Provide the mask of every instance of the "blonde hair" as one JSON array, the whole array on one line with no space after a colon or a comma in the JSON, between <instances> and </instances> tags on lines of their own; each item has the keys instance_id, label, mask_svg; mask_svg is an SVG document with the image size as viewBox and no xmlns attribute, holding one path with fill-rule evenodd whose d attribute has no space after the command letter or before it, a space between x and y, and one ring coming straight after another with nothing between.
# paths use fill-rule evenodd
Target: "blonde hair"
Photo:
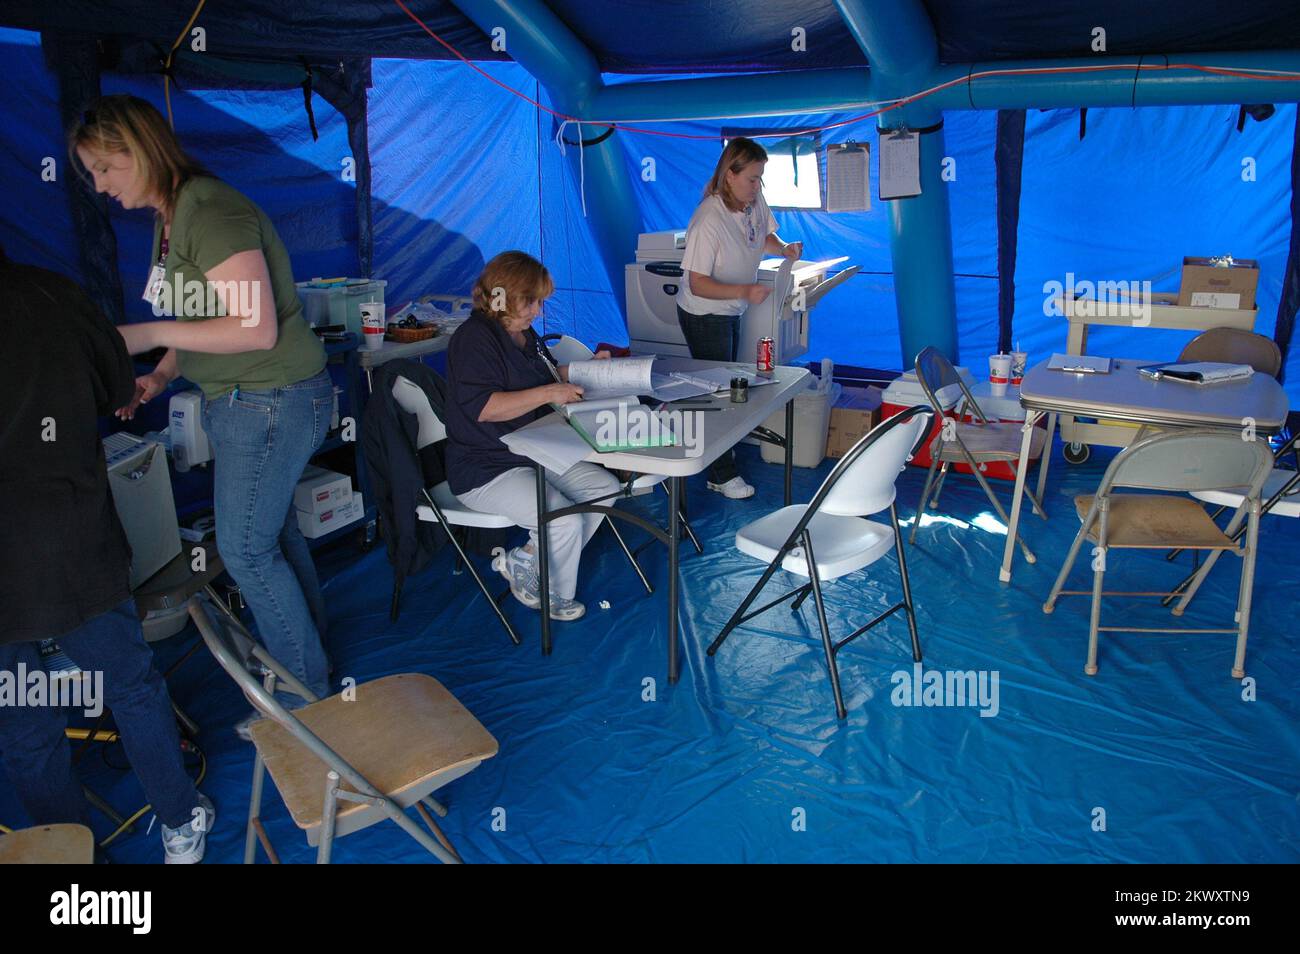
<instances>
[{"instance_id":1,"label":"blonde hair","mask_svg":"<svg viewBox=\"0 0 1300 954\"><path fill-rule=\"evenodd\" d=\"M547 269L533 257L522 251L507 251L497 255L488 262L474 284L472 294L474 307L501 323L532 301L542 301L554 292L554 283Z\"/></svg>"},{"instance_id":2,"label":"blonde hair","mask_svg":"<svg viewBox=\"0 0 1300 954\"><path fill-rule=\"evenodd\" d=\"M68 133L68 148L75 168L82 168L76 150L81 147L111 154L125 154L131 157L137 175L143 178L147 194L161 199L163 215L171 216L180 188L193 177L210 175L203 166L187 154L161 113L147 101L130 95L104 96L84 112L81 120Z\"/></svg>"},{"instance_id":3,"label":"blonde hair","mask_svg":"<svg viewBox=\"0 0 1300 954\"><path fill-rule=\"evenodd\" d=\"M732 211L743 211L744 205L733 197L727 182L727 171L737 175L747 166L756 162L766 163L768 156L763 147L753 140L745 137L738 137L729 141L719 159L712 176L704 191L704 199L714 194L719 195L728 209Z\"/></svg>"}]
</instances>

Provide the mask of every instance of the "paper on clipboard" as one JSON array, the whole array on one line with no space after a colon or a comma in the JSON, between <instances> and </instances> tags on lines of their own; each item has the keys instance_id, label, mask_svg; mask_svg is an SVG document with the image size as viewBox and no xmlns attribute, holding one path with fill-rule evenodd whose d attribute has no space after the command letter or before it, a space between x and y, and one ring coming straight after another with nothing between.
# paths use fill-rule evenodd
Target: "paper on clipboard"
<instances>
[{"instance_id":1,"label":"paper on clipboard","mask_svg":"<svg viewBox=\"0 0 1300 954\"><path fill-rule=\"evenodd\" d=\"M870 144L850 142L837 147L828 147L826 151L826 212L863 211L870 209L869 173L870 163Z\"/></svg>"},{"instance_id":2,"label":"paper on clipboard","mask_svg":"<svg viewBox=\"0 0 1300 954\"><path fill-rule=\"evenodd\" d=\"M1097 357L1085 355L1078 355L1054 353L1048 364L1048 369L1069 372L1100 374L1108 374L1111 370L1111 359L1107 357Z\"/></svg>"},{"instance_id":3,"label":"paper on clipboard","mask_svg":"<svg viewBox=\"0 0 1300 954\"><path fill-rule=\"evenodd\" d=\"M898 132L890 134L882 134L880 140L880 164L878 190L882 201L921 195L919 144L919 134L915 132Z\"/></svg>"}]
</instances>

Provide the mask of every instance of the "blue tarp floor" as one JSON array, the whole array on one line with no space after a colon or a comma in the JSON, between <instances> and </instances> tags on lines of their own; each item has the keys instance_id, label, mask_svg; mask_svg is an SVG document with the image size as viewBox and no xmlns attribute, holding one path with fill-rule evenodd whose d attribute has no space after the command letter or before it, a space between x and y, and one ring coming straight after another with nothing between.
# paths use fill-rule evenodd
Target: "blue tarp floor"
<instances>
[{"instance_id":1,"label":"blue tarp floor","mask_svg":"<svg viewBox=\"0 0 1300 954\"><path fill-rule=\"evenodd\" d=\"M1072 596L1047 617L1040 608L1077 526L1069 498L1095 489L1110 453L1100 450L1083 466L1064 465L1058 447L1047 495L1049 522L1028 516L1028 538L1041 560L1032 567L1018 558L1012 585L996 581L1004 532L973 479L954 478L908 554L926 669L998 672L997 709L893 705L896 672L912 670L905 622L894 617L840 654L849 719L836 720L811 599L796 617L781 607L738 631L712 660L703 651L761 570L731 546L735 530L780 499L781 469L742 447L740 464L759 492L749 501L727 502L691 482L692 521L707 551L682 550L683 675L673 687L666 680L666 558L657 546L641 556L658 591L647 598L604 529L584 556L585 620L556 626L553 657L540 655L536 614L510 603L525 645L512 647L467 575L453 576L449 550L408 586L399 624L387 620L391 575L381 547L361 557L349 544L321 553L337 678L365 680L403 671L429 672L445 684L500 741L500 755L438 793L451 812L441 825L468 862L927 861L1293 862L1300 858L1300 702L1295 624L1300 565L1294 520L1265 518L1247 665L1257 696L1250 701L1230 674L1234 636L1102 635L1099 676L1083 675L1089 601ZM210 764L203 787L220 811L206 850L211 863L241 859L253 751L231 731L248 704L202 650L169 680L174 696L204 728L200 740ZM828 586L833 631L845 633L890 604L898 590L897 570L889 559ZM430 856L387 821L336 843L336 862L424 861ZM1183 621L1189 626L1230 626L1240 563L1229 557L1215 571ZM1114 553L1107 582L1117 589L1151 589L1182 576L1158 554ZM144 801L134 780L92 751L81 765L89 785L124 812ZM284 861L305 863L315 856L269 786L263 820ZM161 845L144 824L111 848L117 862L158 862ZM1136 625L1172 625L1157 600L1107 601L1104 618L1124 614ZM910 467L900 482L900 515L910 524L925 472ZM795 499L807 500L832 462L795 472ZM192 627L155 648L167 666L197 638ZM13 793L0 785L0 821L22 822ZM1088 586L1087 561L1079 561L1074 588ZM630 504L662 513L661 495ZM97 815L100 837L111 828Z\"/></svg>"}]
</instances>

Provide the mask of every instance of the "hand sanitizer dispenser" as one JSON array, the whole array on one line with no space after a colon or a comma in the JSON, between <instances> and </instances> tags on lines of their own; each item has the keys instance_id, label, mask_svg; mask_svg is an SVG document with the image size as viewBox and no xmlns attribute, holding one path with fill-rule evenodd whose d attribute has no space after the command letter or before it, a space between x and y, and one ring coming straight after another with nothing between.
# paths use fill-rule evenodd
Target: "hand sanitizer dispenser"
<instances>
[{"instance_id":1,"label":"hand sanitizer dispenser","mask_svg":"<svg viewBox=\"0 0 1300 954\"><path fill-rule=\"evenodd\" d=\"M169 429L173 462L178 472L188 471L192 467L212 460L210 444L201 422L202 394L197 389L176 394L171 398L169 409Z\"/></svg>"}]
</instances>

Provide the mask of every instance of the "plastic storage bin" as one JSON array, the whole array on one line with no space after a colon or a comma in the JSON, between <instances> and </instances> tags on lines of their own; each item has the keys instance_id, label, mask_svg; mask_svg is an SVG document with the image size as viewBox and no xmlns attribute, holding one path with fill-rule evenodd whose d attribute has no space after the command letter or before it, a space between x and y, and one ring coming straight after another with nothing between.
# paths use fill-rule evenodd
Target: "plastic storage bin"
<instances>
[{"instance_id":1,"label":"plastic storage bin","mask_svg":"<svg viewBox=\"0 0 1300 954\"><path fill-rule=\"evenodd\" d=\"M841 391L840 385L834 383L829 392L820 392L812 388L798 393L794 399L794 428L793 465L812 469L821 464L825 457L831 410ZM763 441L760 446L762 458L766 462L784 464L784 448ZM764 427L784 436L785 420L785 409L783 405L764 422Z\"/></svg>"},{"instance_id":2,"label":"plastic storage bin","mask_svg":"<svg viewBox=\"0 0 1300 954\"><path fill-rule=\"evenodd\" d=\"M345 279L338 281L324 282L317 280L295 283L304 307L304 316L310 326L344 325L348 331L361 335L362 330L360 306L364 303L371 302L385 303L386 280L368 279Z\"/></svg>"}]
</instances>

